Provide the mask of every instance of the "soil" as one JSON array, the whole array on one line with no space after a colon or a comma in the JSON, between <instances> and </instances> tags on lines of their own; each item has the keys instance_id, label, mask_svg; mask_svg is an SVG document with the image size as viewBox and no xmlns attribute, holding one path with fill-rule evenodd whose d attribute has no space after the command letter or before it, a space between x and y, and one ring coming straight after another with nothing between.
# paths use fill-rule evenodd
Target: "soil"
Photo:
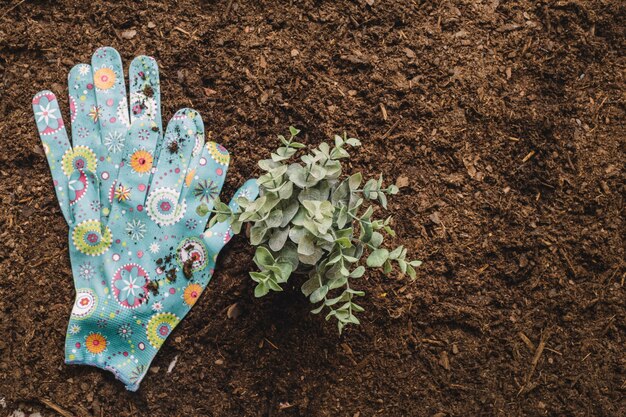
<instances>
[{"instance_id":1,"label":"soil","mask_svg":"<svg viewBox=\"0 0 626 417\"><path fill-rule=\"evenodd\" d=\"M0 8L0 416L19 410L44 416L504 416L626 416L626 266L624 260L625 50L626 4L618 0L566 1L264 1L88 2L10 1ZM190 106L202 113L210 136L225 145L234 157L225 191L228 196L247 178L260 173L255 163L278 145L275 136L293 125L303 128L303 140L312 145L345 131L364 142L349 163L350 169L405 185L389 205L398 237L390 243L407 245L412 257L425 261L416 280L372 272L359 285L366 293L361 326L348 328L340 337L334 324L309 313L311 307L299 292L297 279L283 292L255 300L248 272L253 268L252 249L238 236L219 257L217 272L204 296L160 351L138 393L130 393L108 373L95 368L64 366L63 341L74 293L67 249L67 228L59 209L29 106L33 94L46 87L63 96L68 70L104 44L116 47L127 65L136 54L151 54L160 63L165 121L180 107ZM178 357L171 374L166 368Z\"/></svg>"}]
</instances>

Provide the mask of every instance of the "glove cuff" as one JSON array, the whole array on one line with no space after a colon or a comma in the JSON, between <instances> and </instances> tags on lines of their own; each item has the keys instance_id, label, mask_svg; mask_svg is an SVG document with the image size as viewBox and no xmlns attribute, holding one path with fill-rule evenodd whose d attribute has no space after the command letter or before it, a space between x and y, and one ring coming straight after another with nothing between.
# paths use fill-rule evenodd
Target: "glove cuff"
<instances>
[{"instance_id":1,"label":"glove cuff","mask_svg":"<svg viewBox=\"0 0 626 417\"><path fill-rule=\"evenodd\" d=\"M65 345L65 363L69 365L88 365L100 368L113 373L116 378L124 383L127 390L132 391L137 390L160 346L154 347L155 341L149 342L146 331L139 331L145 327L142 315L133 316L111 313L105 317L100 314L89 317L76 317L75 308L69 322ZM134 320L131 326L129 318ZM77 297L77 304L82 301Z\"/></svg>"}]
</instances>

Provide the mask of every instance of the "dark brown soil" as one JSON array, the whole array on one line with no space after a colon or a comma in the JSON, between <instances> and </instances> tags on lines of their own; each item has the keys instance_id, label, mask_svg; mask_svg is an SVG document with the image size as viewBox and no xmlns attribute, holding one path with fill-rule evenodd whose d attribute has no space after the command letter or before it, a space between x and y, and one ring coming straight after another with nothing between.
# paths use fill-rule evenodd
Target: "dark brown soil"
<instances>
[{"instance_id":1,"label":"dark brown soil","mask_svg":"<svg viewBox=\"0 0 626 417\"><path fill-rule=\"evenodd\" d=\"M624 260L625 50L626 4L620 0L566 1L304 1L260 2L239 0L155 2L10 1L0 5L0 415L9 415L18 408L46 416L59 415L106 416L622 416L626 415L626 266ZM292 124L304 129L306 143L315 144L345 130L365 144L350 162L351 169L409 181L391 205L400 242L424 262L415 281L371 273L361 286L367 293L363 325L338 336L334 325L308 313L310 307L296 287L258 300L253 297L251 250L240 237L221 255L218 270L207 292L159 353L138 394L129 393L109 374L94 368L63 365L63 340L74 294L67 250L67 229L59 210L30 109L31 95L45 87L63 95L68 70L104 44L118 48L126 63L139 53L154 55L162 69L164 119L185 105L200 110L208 130L235 155L226 189L229 194L245 179L259 173L254 163L276 146L275 136ZM240 316L228 319L227 310L235 302ZM123 38L123 31L137 30L132 40ZM166 368L177 355L178 363L170 374Z\"/></svg>"}]
</instances>

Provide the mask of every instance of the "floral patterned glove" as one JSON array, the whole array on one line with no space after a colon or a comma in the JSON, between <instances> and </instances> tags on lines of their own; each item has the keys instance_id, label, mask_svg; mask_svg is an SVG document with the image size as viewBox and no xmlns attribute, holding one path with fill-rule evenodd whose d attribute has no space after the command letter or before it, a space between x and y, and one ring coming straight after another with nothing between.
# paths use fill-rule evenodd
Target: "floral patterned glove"
<instances>
[{"instance_id":1,"label":"floral patterned glove","mask_svg":"<svg viewBox=\"0 0 626 417\"><path fill-rule=\"evenodd\" d=\"M137 389L162 343L194 304L210 280L218 253L231 236L231 228L227 222L218 223L206 231L207 216L223 185L229 161L228 151L213 142L205 143L203 123L198 113L189 109L179 110L169 123L166 134L162 137L155 118L148 114L134 119L123 139L124 151L118 160L119 173L113 187L109 187L99 165L113 156L92 158L88 151L78 157L76 150L89 148L74 136L74 148L70 147L54 96L46 91L35 96L33 106L61 205L69 225L70 255L76 290L76 299L71 316L66 339L66 363L91 365L109 370L132 391ZM249 180L235 195L230 206L236 205L236 197L256 198L258 188L255 180ZM41 119L42 97L48 97L45 113L58 115L56 130L53 134L48 130L49 120ZM84 186L77 193L71 185L77 180ZM108 146L105 134L101 143L91 143L95 147ZM67 154L72 155L71 162L64 163ZM108 201L110 212L104 212Z\"/></svg>"},{"instance_id":2,"label":"floral patterned glove","mask_svg":"<svg viewBox=\"0 0 626 417\"><path fill-rule=\"evenodd\" d=\"M129 79L131 107L130 118L121 60L118 52L110 47L101 47L93 55L91 64L79 64L72 68L68 76L68 84L73 147L70 145L55 95L48 90L38 93L33 100L33 110L52 173L59 204L67 222L71 223L69 207L82 197L88 186L86 175L80 172L87 171L96 173L100 184L102 212L105 217L109 214L112 200L108 196L114 194L115 182L125 148L125 142L130 123L139 118L146 118L154 122L153 127L161 130L160 93L158 66L153 58L139 55L131 63L129 70Z\"/></svg>"}]
</instances>

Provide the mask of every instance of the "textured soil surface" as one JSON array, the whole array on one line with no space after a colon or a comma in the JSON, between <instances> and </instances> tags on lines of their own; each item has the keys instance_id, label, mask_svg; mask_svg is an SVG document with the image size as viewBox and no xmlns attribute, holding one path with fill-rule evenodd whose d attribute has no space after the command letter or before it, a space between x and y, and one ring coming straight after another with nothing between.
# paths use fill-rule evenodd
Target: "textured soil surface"
<instances>
[{"instance_id":1,"label":"textured soil surface","mask_svg":"<svg viewBox=\"0 0 626 417\"><path fill-rule=\"evenodd\" d=\"M527 416L626 416L626 287L624 204L626 3L619 1L426 1L221 1L125 2L13 1L0 4L0 404L0 416L19 410L44 416ZM304 141L314 145L345 130L364 142L349 163L352 169L374 177L379 171L403 187L390 206L398 236L392 243L407 245L411 255L424 261L416 280L370 272L358 288L367 292L361 326L349 328L339 337L335 325L308 313L310 306L295 282L287 291L256 300L247 272L253 268L251 248L238 236L220 256L216 276L199 302L162 348L138 393L129 393L111 374L94 368L64 366L63 340L74 296L67 246L67 227L61 215L30 109L31 96L44 87L65 95L67 73L75 63L88 62L94 49L107 44L119 50L126 64L137 54L154 55L161 68L164 120L181 107L193 107L202 114L213 139L227 146L233 158L225 193L230 194L244 179L259 174L255 161L268 156L290 124L303 128ZM238 317L228 319L227 310L235 303ZM178 361L170 374L166 368L177 356Z\"/></svg>"}]
</instances>

